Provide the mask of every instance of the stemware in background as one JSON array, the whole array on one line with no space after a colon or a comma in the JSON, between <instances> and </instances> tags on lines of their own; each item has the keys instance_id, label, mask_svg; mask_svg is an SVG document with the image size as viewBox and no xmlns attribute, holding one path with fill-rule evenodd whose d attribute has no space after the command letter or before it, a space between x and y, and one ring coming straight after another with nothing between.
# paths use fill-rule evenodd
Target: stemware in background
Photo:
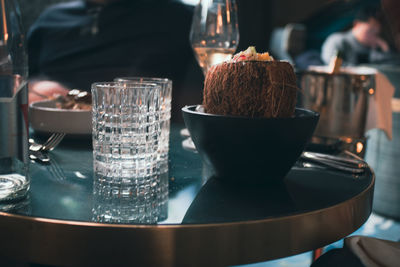
<instances>
[{"instance_id":1,"label":"stemware in background","mask_svg":"<svg viewBox=\"0 0 400 267\"><path fill-rule=\"evenodd\" d=\"M237 6L235 0L200 0L199 4L196 6L193 18L190 35L190 40L198 62L205 76L210 67L215 64L219 63L231 58L231 57L237 48L239 40L239 35L237 13Z\"/></svg>"}]
</instances>

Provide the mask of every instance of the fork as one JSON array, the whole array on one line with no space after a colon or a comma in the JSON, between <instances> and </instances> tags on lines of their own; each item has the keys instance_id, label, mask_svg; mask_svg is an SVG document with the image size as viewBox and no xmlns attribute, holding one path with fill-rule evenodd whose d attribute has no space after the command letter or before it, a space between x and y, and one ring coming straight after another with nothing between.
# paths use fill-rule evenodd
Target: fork
<instances>
[{"instance_id":1,"label":"fork","mask_svg":"<svg viewBox=\"0 0 400 267\"><path fill-rule=\"evenodd\" d=\"M47 140L46 142L42 144L38 144L32 141L30 146L29 149L31 151L36 151L34 152L40 151L45 152L53 150L57 145L61 142L65 135L65 133L53 133Z\"/></svg>"}]
</instances>

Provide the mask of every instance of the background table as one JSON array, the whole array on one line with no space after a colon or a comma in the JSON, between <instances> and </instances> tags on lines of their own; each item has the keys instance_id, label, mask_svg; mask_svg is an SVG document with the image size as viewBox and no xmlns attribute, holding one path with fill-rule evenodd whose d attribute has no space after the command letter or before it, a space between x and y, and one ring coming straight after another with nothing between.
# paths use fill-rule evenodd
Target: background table
<instances>
[{"instance_id":1,"label":"background table","mask_svg":"<svg viewBox=\"0 0 400 267\"><path fill-rule=\"evenodd\" d=\"M119 265L152 266L216 266L242 264L269 260L296 254L321 247L338 240L358 229L366 220L371 212L374 180L373 173L369 170L362 176L353 176L320 168L306 168L294 167L285 180L285 184L256 187L230 186L208 177L209 169L203 166L198 155L182 148L181 143L183 138L178 134L183 125L173 125L171 137L168 207L166 218L155 224L107 224L94 222L93 210L97 204L92 192L93 178L91 144L90 138L78 140L64 140L61 145L51 152L52 165L31 164L32 185L29 198L15 210L0 213L0 256L36 263L65 266Z\"/></svg>"}]
</instances>

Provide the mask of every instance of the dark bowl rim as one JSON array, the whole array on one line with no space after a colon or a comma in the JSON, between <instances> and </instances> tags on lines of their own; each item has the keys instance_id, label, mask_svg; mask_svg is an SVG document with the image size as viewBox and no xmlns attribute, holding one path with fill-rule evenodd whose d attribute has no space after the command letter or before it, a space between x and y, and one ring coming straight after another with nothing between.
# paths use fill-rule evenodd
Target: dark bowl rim
<instances>
[{"instance_id":1,"label":"dark bowl rim","mask_svg":"<svg viewBox=\"0 0 400 267\"><path fill-rule=\"evenodd\" d=\"M203 112L198 111L194 110L197 106L203 106L199 104L195 104L197 105L188 105L181 108L182 112L200 116L209 117L221 118L238 119L248 119L258 121L269 120L267 121L280 120L290 120L296 118L305 118L303 119L310 118L319 117L320 115L319 113L309 109L301 108L296 107L295 109L303 112L305 113L301 116L294 116L282 118L269 118L259 117L253 118L244 116L224 115L215 114Z\"/></svg>"}]
</instances>

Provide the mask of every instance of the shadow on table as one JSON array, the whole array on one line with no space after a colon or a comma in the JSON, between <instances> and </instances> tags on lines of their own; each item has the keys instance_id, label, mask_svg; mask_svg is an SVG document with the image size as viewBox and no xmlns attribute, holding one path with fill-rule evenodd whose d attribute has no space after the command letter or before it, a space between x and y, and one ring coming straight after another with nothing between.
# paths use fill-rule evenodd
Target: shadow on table
<instances>
[{"instance_id":1,"label":"shadow on table","mask_svg":"<svg viewBox=\"0 0 400 267\"><path fill-rule=\"evenodd\" d=\"M251 220L264 219L276 215L288 214L292 212L296 211L296 206L288 192L284 183L276 184L272 186L261 186L247 187L239 186L235 184L229 185L213 177L212 176L202 188L188 210L182 222L183 224L198 223L223 222L232 221Z\"/></svg>"},{"instance_id":2,"label":"shadow on table","mask_svg":"<svg viewBox=\"0 0 400 267\"><path fill-rule=\"evenodd\" d=\"M281 216L287 216L310 211L326 208L350 199L364 190L370 185L372 177L371 173L367 171L361 176L357 176L315 168L293 168L281 183L272 183L255 186L246 186L236 183L231 184L213 177L210 178L203 186L187 211L182 222L183 224L198 223L211 223L232 222L236 221L266 219Z\"/></svg>"}]
</instances>

